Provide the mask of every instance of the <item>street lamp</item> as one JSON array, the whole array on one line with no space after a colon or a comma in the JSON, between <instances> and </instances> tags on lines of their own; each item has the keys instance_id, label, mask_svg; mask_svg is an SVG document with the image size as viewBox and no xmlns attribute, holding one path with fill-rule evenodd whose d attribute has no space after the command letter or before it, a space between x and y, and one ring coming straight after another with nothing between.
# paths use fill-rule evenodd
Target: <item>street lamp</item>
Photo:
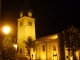
<instances>
[{"instance_id":1,"label":"street lamp","mask_svg":"<svg viewBox=\"0 0 80 60\"><path fill-rule=\"evenodd\" d=\"M4 28L3 26L3 30L5 34L8 34L10 31L10 27L9 26L5 26Z\"/></svg>"},{"instance_id":2,"label":"street lamp","mask_svg":"<svg viewBox=\"0 0 80 60\"><path fill-rule=\"evenodd\" d=\"M14 44L14 47L17 51L17 44Z\"/></svg>"},{"instance_id":3,"label":"street lamp","mask_svg":"<svg viewBox=\"0 0 80 60\"><path fill-rule=\"evenodd\" d=\"M14 58L15 58L17 51L17 44L14 44L15 52Z\"/></svg>"}]
</instances>

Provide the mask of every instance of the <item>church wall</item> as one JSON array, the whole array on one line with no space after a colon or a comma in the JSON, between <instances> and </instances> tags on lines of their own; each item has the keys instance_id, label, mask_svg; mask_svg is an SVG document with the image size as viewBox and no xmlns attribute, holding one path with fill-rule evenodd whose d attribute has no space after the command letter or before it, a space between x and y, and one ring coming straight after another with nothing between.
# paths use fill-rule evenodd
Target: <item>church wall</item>
<instances>
[{"instance_id":1,"label":"church wall","mask_svg":"<svg viewBox=\"0 0 80 60\"><path fill-rule=\"evenodd\" d=\"M20 27L20 22L22 21L19 21L18 24L18 36L17 34L18 38L18 41L17 41L19 48L19 53L21 49L22 51L23 52L20 54L26 55L24 54L25 52L25 46L23 42L24 38L24 33L25 35L24 31L25 31L24 25ZM23 22L24 24L24 21ZM23 49L22 50L22 48L23 48Z\"/></svg>"},{"instance_id":2,"label":"church wall","mask_svg":"<svg viewBox=\"0 0 80 60\"><path fill-rule=\"evenodd\" d=\"M25 56L26 54L25 44L23 43L25 39L26 42L28 40L26 39L30 36L34 41L36 39L35 34L35 19L30 17L29 17L26 16L22 17L18 19L18 28L17 39L18 49L19 49L18 53ZM20 52L21 50L21 54ZM29 23L28 24L28 22L29 22ZM21 25L21 23L22 23L22 24Z\"/></svg>"},{"instance_id":3,"label":"church wall","mask_svg":"<svg viewBox=\"0 0 80 60\"><path fill-rule=\"evenodd\" d=\"M76 51L76 58L79 60L79 53L80 55L79 51L80 50Z\"/></svg>"},{"instance_id":4,"label":"church wall","mask_svg":"<svg viewBox=\"0 0 80 60\"><path fill-rule=\"evenodd\" d=\"M37 50L36 54L39 54L37 55L37 59L39 59L44 60L42 59L51 60L58 58L57 59L59 58L59 54L58 49L59 51L58 46L58 42L56 41L52 42L52 41L45 42L47 41L43 42L45 41L40 41L38 47L37 46ZM53 51L53 47L54 43L56 47L56 51ZM45 51L43 51L43 47L42 49L43 44L45 47ZM55 57L56 57L57 58L55 58Z\"/></svg>"},{"instance_id":5,"label":"church wall","mask_svg":"<svg viewBox=\"0 0 80 60\"><path fill-rule=\"evenodd\" d=\"M65 49L65 60L68 60L69 56L69 51L68 50L64 45ZM75 52L75 55L77 59L78 60L80 59L79 54L80 54L79 51L79 50ZM73 56L70 55L70 59L73 60ZM71 51L70 52L71 54Z\"/></svg>"},{"instance_id":6,"label":"church wall","mask_svg":"<svg viewBox=\"0 0 80 60\"><path fill-rule=\"evenodd\" d=\"M31 36L34 41L36 39L35 34L35 22L34 18L25 18L25 40L27 36L28 37ZM33 23L32 24L32 26L29 26L28 23L29 22Z\"/></svg>"},{"instance_id":7,"label":"church wall","mask_svg":"<svg viewBox=\"0 0 80 60\"><path fill-rule=\"evenodd\" d=\"M41 43L40 46L40 50L39 48L40 52L40 59L46 59L46 51L43 51L42 47L43 45L46 46L45 43Z\"/></svg>"}]
</instances>

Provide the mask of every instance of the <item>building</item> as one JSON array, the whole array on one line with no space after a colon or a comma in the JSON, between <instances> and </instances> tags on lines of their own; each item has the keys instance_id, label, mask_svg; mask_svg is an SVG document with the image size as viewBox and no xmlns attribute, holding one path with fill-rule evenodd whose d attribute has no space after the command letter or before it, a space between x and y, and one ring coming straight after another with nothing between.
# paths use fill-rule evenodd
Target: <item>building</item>
<instances>
[{"instance_id":1,"label":"building","mask_svg":"<svg viewBox=\"0 0 80 60\"><path fill-rule=\"evenodd\" d=\"M69 55L67 50L68 49L63 46L65 45L61 45L60 42L61 42L59 38L59 35L57 34L55 34L47 36L37 39L36 40L35 26L35 18L32 18L32 10L28 9L30 10L26 10L26 12L24 11L20 11L20 18L18 20L18 30L17 37L18 51L16 56L19 58L20 57L27 57L26 53L27 51L25 47L25 44L23 43L26 39L27 42L27 39L29 36L32 37L33 41L34 39L37 45L38 45L35 50L32 48L31 49L31 59L36 60L34 59L41 60L63 60L60 58L64 58L64 60L68 60L68 55ZM79 52L78 50L76 53L77 60L78 59L79 60L80 59L79 56L80 58ZM69 59L72 60L72 57Z\"/></svg>"},{"instance_id":2,"label":"building","mask_svg":"<svg viewBox=\"0 0 80 60\"><path fill-rule=\"evenodd\" d=\"M34 40L36 40L35 33L35 18L32 18L32 10L29 9L25 11L21 10L20 13L20 18L18 20L18 30L17 37L18 51L18 56L22 56L21 57L26 55L25 52L26 54L25 48L25 44L23 43L25 39L26 41L29 36Z\"/></svg>"},{"instance_id":3,"label":"building","mask_svg":"<svg viewBox=\"0 0 80 60\"><path fill-rule=\"evenodd\" d=\"M54 60L52 59L57 60L59 60L59 50L58 46L59 48L58 41L58 35L56 34L51 35L47 36L37 39L37 41L36 41L38 45L36 53L36 59L43 59L46 60L44 59L49 60Z\"/></svg>"},{"instance_id":4,"label":"building","mask_svg":"<svg viewBox=\"0 0 80 60\"><path fill-rule=\"evenodd\" d=\"M36 42L38 45L36 52L36 58L35 56L36 59L45 60L68 60L69 56L69 52L65 46L65 44L64 46L61 40L60 42L59 35L60 34L52 34L54 35L45 36L40 38L36 40ZM78 60L80 59L80 51L77 51L76 50L75 55L77 59ZM74 57L70 56L70 60L73 60L73 58Z\"/></svg>"}]
</instances>

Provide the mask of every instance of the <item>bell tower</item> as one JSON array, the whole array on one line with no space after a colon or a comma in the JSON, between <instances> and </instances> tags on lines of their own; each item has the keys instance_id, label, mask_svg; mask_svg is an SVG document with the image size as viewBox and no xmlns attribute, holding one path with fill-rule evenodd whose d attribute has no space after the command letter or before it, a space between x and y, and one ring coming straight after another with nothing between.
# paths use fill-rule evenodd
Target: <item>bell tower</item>
<instances>
[{"instance_id":1,"label":"bell tower","mask_svg":"<svg viewBox=\"0 0 80 60\"><path fill-rule=\"evenodd\" d=\"M17 35L17 39L18 49L18 53L24 55L25 55L25 44L23 42L25 39L27 42L27 38L30 36L34 41L36 39L35 34L35 18L32 18L32 11L33 10L29 9L24 11L22 9L20 12L20 18L18 20L18 29L17 33L18 31Z\"/></svg>"}]
</instances>

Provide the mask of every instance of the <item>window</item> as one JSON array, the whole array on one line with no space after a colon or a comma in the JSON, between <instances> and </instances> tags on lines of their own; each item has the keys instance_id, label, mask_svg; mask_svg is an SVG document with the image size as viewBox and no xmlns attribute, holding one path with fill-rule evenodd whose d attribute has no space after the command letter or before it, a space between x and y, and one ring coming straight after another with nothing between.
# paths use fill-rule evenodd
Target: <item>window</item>
<instances>
[{"instance_id":1,"label":"window","mask_svg":"<svg viewBox=\"0 0 80 60\"><path fill-rule=\"evenodd\" d=\"M65 57L68 59L68 56Z\"/></svg>"},{"instance_id":2,"label":"window","mask_svg":"<svg viewBox=\"0 0 80 60\"><path fill-rule=\"evenodd\" d=\"M45 46L43 45L42 49L43 47L43 51L45 51Z\"/></svg>"},{"instance_id":3,"label":"window","mask_svg":"<svg viewBox=\"0 0 80 60\"><path fill-rule=\"evenodd\" d=\"M19 47L17 47L17 54L19 51Z\"/></svg>"},{"instance_id":4,"label":"window","mask_svg":"<svg viewBox=\"0 0 80 60\"><path fill-rule=\"evenodd\" d=\"M22 53L22 49L20 49L20 53Z\"/></svg>"},{"instance_id":5,"label":"window","mask_svg":"<svg viewBox=\"0 0 80 60\"><path fill-rule=\"evenodd\" d=\"M57 46L53 45L53 51L56 51L56 47Z\"/></svg>"},{"instance_id":6,"label":"window","mask_svg":"<svg viewBox=\"0 0 80 60\"><path fill-rule=\"evenodd\" d=\"M23 22L20 22L20 26L23 26Z\"/></svg>"},{"instance_id":7,"label":"window","mask_svg":"<svg viewBox=\"0 0 80 60\"><path fill-rule=\"evenodd\" d=\"M32 22L28 21L28 25L31 26L32 26Z\"/></svg>"}]
</instances>

